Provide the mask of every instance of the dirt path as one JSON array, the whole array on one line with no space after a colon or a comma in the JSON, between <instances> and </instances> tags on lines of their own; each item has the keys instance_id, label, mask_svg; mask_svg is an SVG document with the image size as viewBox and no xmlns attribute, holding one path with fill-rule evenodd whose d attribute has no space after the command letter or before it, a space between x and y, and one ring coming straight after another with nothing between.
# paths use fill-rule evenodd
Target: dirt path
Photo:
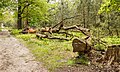
<instances>
[{"instance_id":1,"label":"dirt path","mask_svg":"<svg viewBox=\"0 0 120 72\"><path fill-rule=\"evenodd\" d=\"M0 72L48 72L44 67L43 69L42 64L36 61L35 62L35 58L33 56L26 47L21 44L18 40L11 36L9 34L7 31L2 31L4 32L0 32Z\"/></svg>"}]
</instances>

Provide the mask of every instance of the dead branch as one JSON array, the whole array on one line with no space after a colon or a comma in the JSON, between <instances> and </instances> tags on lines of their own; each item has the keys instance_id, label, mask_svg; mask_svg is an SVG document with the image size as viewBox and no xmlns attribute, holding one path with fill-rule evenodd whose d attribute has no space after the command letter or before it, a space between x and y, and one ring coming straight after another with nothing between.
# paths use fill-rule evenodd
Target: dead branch
<instances>
[{"instance_id":1,"label":"dead branch","mask_svg":"<svg viewBox=\"0 0 120 72\"><path fill-rule=\"evenodd\" d=\"M90 30L80 27L76 26L77 29L81 31L84 35L89 36L91 35L89 35L84 32L85 30L89 32L90 32Z\"/></svg>"},{"instance_id":2,"label":"dead branch","mask_svg":"<svg viewBox=\"0 0 120 72\"><path fill-rule=\"evenodd\" d=\"M64 21L70 19L80 16L82 15L77 15L75 16L63 19L64 20L59 22L59 23L52 27L53 28L54 28L59 25Z\"/></svg>"},{"instance_id":3,"label":"dead branch","mask_svg":"<svg viewBox=\"0 0 120 72\"><path fill-rule=\"evenodd\" d=\"M48 39L55 39L64 40L68 41L72 39L63 38L53 37L48 37Z\"/></svg>"},{"instance_id":4,"label":"dead branch","mask_svg":"<svg viewBox=\"0 0 120 72\"><path fill-rule=\"evenodd\" d=\"M72 25L74 26L64 27L62 28L65 30L76 29L76 26L80 27L79 26L81 25Z\"/></svg>"},{"instance_id":5,"label":"dead branch","mask_svg":"<svg viewBox=\"0 0 120 72\"><path fill-rule=\"evenodd\" d=\"M39 38L47 38L48 36L49 35L42 34L38 34L37 32L36 37Z\"/></svg>"},{"instance_id":6,"label":"dead branch","mask_svg":"<svg viewBox=\"0 0 120 72\"><path fill-rule=\"evenodd\" d=\"M63 27L64 30L75 29L79 30L80 31L85 35L90 37L91 36L85 33L86 32L90 32L90 30L86 28L79 27L79 25L72 25L74 26L67 27Z\"/></svg>"}]
</instances>

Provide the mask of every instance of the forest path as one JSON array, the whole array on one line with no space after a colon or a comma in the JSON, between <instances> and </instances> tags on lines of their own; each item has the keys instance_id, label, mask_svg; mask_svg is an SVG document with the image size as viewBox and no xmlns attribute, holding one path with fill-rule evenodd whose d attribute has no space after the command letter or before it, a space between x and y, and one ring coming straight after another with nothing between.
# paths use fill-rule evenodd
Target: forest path
<instances>
[{"instance_id":1,"label":"forest path","mask_svg":"<svg viewBox=\"0 0 120 72\"><path fill-rule=\"evenodd\" d=\"M17 39L11 36L10 35L8 31L3 31L1 32L0 33L0 72L48 72L42 65L40 62L35 61L35 58L33 56L25 46L20 43Z\"/></svg>"}]
</instances>

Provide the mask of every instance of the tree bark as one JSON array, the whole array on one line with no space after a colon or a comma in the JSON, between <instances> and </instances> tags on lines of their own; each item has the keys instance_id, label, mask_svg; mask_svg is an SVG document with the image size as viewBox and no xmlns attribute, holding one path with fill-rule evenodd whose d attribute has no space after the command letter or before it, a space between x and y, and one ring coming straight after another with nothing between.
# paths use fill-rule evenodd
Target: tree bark
<instances>
[{"instance_id":1,"label":"tree bark","mask_svg":"<svg viewBox=\"0 0 120 72\"><path fill-rule=\"evenodd\" d=\"M21 4L20 6L21 0L18 0L18 16L17 27L18 29L22 29L22 22L21 9Z\"/></svg>"},{"instance_id":2,"label":"tree bark","mask_svg":"<svg viewBox=\"0 0 120 72\"><path fill-rule=\"evenodd\" d=\"M36 34L36 37L39 38L44 38L53 39L64 40L68 41L72 39L63 38L57 37L49 36L45 34Z\"/></svg>"},{"instance_id":3,"label":"tree bark","mask_svg":"<svg viewBox=\"0 0 120 72\"><path fill-rule=\"evenodd\" d=\"M110 47L109 45L105 55L104 60L107 61L107 65L113 64L111 63L114 62L119 62L120 60L120 45L111 45Z\"/></svg>"},{"instance_id":4,"label":"tree bark","mask_svg":"<svg viewBox=\"0 0 120 72\"><path fill-rule=\"evenodd\" d=\"M78 39L77 38L73 40L72 44L73 48L73 52L85 52L83 53L88 52L91 50L91 47L86 40Z\"/></svg>"}]
</instances>

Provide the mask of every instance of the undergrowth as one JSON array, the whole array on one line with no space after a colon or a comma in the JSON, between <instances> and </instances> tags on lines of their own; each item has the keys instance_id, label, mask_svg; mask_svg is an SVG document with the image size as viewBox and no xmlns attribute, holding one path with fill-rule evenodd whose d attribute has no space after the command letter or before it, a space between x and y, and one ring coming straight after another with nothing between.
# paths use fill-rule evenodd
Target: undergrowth
<instances>
[{"instance_id":1,"label":"undergrowth","mask_svg":"<svg viewBox=\"0 0 120 72\"><path fill-rule=\"evenodd\" d=\"M25 44L27 47L36 58L37 61L43 62L44 66L45 66L52 72L57 68L65 65L74 65L76 63L87 64L90 62L84 58L85 57L78 59L74 59L77 54L75 53L73 53L72 48L73 50L72 45L72 41L56 40L44 39L40 39L36 38L35 34L19 34L20 30L14 30L13 29L12 34L15 36L20 39L24 40ZM107 42L109 44L120 44L120 38L112 37L106 37L108 38L103 38L103 40ZM100 44L95 46L97 47L96 48L100 49L104 49L104 47ZM79 35L83 36L84 35L78 34L75 35L79 36ZM74 33L73 33L74 35L76 34Z\"/></svg>"},{"instance_id":2,"label":"undergrowth","mask_svg":"<svg viewBox=\"0 0 120 72\"><path fill-rule=\"evenodd\" d=\"M23 42L31 52L36 58L37 61L43 62L44 66L46 66L51 72L55 70L55 69L64 65L69 65L69 63L68 63L70 59L76 55L76 54L72 52L72 46L71 42L73 41L56 40L44 39L40 39L36 38L35 34L21 34L17 33L20 32L16 30L12 30L15 32L12 32L13 35L19 39L21 39L25 42Z\"/></svg>"}]
</instances>

